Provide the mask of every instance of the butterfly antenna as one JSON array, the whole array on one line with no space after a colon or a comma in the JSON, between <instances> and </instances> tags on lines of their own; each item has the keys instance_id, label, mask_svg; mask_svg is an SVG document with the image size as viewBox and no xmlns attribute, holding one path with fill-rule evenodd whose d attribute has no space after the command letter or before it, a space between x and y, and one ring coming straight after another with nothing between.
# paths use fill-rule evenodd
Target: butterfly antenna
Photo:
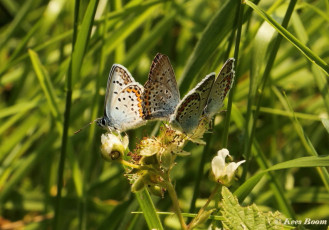
<instances>
[{"instance_id":1,"label":"butterfly antenna","mask_svg":"<svg viewBox=\"0 0 329 230\"><path fill-rule=\"evenodd\" d=\"M87 127L95 122L101 118L98 118L94 120L85 125L81 128L73 133L75 134L73 135L77 134Z\"/></svg>"}]
</instances>

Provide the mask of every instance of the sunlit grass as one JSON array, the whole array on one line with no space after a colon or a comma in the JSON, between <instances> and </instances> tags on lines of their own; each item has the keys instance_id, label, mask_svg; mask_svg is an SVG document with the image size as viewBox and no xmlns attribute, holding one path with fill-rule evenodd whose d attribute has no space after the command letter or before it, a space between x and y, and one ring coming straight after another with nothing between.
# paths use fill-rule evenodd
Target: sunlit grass
<instances>
[{"instance_id":1,"label":"sunlit grass","mask_svg":"<svg viewBox=\"0 0 329 230\"><path fill-rule=\"evenodd\" d=\"M329 25L328 20L329 5L327 1L296 2L286 29L280 26L288 8L288 1L262 1L257 5L249 1L241 6L242 24L240 44L236 44L238 1L162 1L158 0L110 1L82 1L78 8L75 1L4 1L2 5L0 35L0 208L2 218L7 221L7 226L18 224L34 229L46 228L71 229L147 229L147 224L143 215L131 213L141 210L138 200L130 191L130 187L121 164L107 163L100 157L100 135L104 132L93 124L75 136L73 132L103 114L103 103L108 73L113 63L119 63L127 67L137 81L144 85L153 58L158 51L168 56L174 68L182 97L209 72L218 72L226 59L234 56L239 48L232 108L216 116L211 134L206 134L207 146L187 145L186 150L192 152L191 156L178 158L172 176L183 211L196 213L215 185L208 178L211 159L225 144L236 160L248 159L242 178L230 188L246 204L254 203L266 210L279 211L291 218L329 219L328 202L329 181L327 157L322 160L318 156L328 156L329 143L328 134L329 89L328 84ZM135 148L135 143L154 132L155 122L150 122L146 126L129 132L131 151ZM156 210L164 212L172 211L170 200L166 194L163 199L152 197ZM169 215L159 215L164 229L179 229L175 218ZM230 116L227 137L224 125L229 112ZM63 185L61 196L56 200L59 184ZM275 42L279 33L284 36L279 44ZM269 77L261 91L265 76ZM58 182L58 177L62 172L63 180ZM250 136L253 124L255 132ZM63 165L59 168L61 156ZM78 22L74 28L74 19Z\"/></svg>"}]
</instances>

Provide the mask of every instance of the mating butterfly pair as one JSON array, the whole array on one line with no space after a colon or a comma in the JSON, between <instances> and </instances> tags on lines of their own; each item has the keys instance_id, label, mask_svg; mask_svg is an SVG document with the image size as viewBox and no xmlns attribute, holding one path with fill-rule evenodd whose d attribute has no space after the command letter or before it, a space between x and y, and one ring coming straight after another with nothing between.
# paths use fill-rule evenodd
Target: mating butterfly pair
<instances>
[{"instance_id":1,"label":"mating butterfly pair","mask_svg":"<svg viewBox=\"0 0 329 230\"><path fill-rule=\"evenodd\" d=\"M176 129L188 134L193 132L197 127L202 116L206 116L210 118L222 107L223 101L233 84L234 78L234 59L231 58L226 61L217 78L214 72L208 75L193 89L181 100L174 72L168 57L158 53L155 57L151 66L147 81L144 87L134 80L134 79L126 68L118 64L114 64L111 69L108 80L104 106L104 116L97 121L98 125L121 132L131 129L139 127L146 124L147 120L169 120L169 123Z\"/></svg>"}]
</instances>

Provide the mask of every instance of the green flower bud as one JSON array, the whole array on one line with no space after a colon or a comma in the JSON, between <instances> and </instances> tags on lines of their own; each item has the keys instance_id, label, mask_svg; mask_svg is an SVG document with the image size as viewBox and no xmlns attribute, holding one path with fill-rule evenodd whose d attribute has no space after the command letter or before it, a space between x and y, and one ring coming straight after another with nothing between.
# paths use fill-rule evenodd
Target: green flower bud
<instances>
[{"instance_id":1,"label":"green flower bud","mask_svg":"<svg viewBox=\"0 0 329 230\"><path fill-rule=\"evenodd\" d=\"M154 185L148 185L147 187L150 193L156 196L163 197L164 193L163 195L163 190L160 186Z\"/></svg>"},{"instance_id":2,"label":"green flower bud","mask_svg":"<svg viewBox=\"0 0 329 230\"><path fill-rule=\"evenodd\" d=\"M163 153L159 153L155 156L157 156L158 163L159 161L160 166L166 170L168 170L172 167L173 161L173 157L172 153L168 151L164 151Z\"/></svg>"}]
</instances>

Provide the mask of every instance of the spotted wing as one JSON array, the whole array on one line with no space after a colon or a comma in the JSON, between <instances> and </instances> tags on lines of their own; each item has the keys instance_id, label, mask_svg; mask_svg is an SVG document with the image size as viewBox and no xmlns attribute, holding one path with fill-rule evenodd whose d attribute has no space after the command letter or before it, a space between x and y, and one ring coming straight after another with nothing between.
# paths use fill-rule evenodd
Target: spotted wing
<instances>
[{"instance_id":1,"label":"spotted wing","mask_svg":"<svg viewBox=\"0 0 329 230\"><path fill-rule=\"evenodd\" d=\"M207 105L204 112L208 117L211 117L216 114L223 105L223 102L225 98L232 86L234 81L235 72L234 71L234 63L235 59L233 58L229 58L224 64L215 82L214 83L210 93Z\"/></svg>"},{"instance_id":2,"label":"spotted wing","mask_svg":"<svg viewBox=\"0 0 329 230\"><path fill-rule=\"evenodd\" d=\"M104 105L104 116L106 119L105 125L109 126L110 128L114 128L120 131L124 131L129 129L136 128L139 126L144 124L140 117L140 112L137 108L141 108L141 95L143 91L143 86L136 82L128 70L123 66L119 64L114 64L111 69L108 80L107 84L107 88ZM130 111L132 107L135 111ZM137 110L137 114L135 113ZM130 100L133 99L134 101Z\"/></svg>"},{"instance_id":3,"label":"spotted wing","mask_svg":"<svg viewBox=\"0 0 329 230\"><path fill-rule=\"evenodd\" d=\"M171 65L169 58L165 55L158 53L155 57L152 63L148 77L148 81L144 84L144 92L142 98L143 109L144 119L148 120L153 119L162 119L167 120L174 111L180 99L180 96L175 76L174 71Z\"/></svg>"},{"instance_id":4,"label":"spotted wing","mask_svg":"<svg viewBox=\"0 0 329 230\"><path fill-rule=\"evenodd\" d=\"M115 101L115 97L127 86L135 81L134 79L128 70L123 66L119 64L114 64L111 69L109 75L107 84L107 88L105 97L104 108L104 116L108 116L112 106Z\"/></svg>"},{"instance_id":5,"label":"spotted wing","mask_svg":"<svg viewBox=\"0 0 329 230\"><path fill-rule=\"evenodd\" d=\"M106 112L111 122L115 129L119 130L121 132L139 127L147 123L142 118L143 114L142 107L142 103L141 96L143 92L143 86L136 82L134 82L129 84L124 88L117 94L113 95L113 99L110 104L106 104Z\"/></svg>"},{"instance_id":6,"label":"spotted wing","mask_svg":"<svg viewBox=\"0 0 329 230\"><path fill-rule=\"evenodd\" d=\"M173 127L185 133L192 133L198 127L201 116L207 103L209 94L215 78L215 74L211 73L205 77L202 81L183 98L176 108L175 112L172 116L170 122Z\"/></svg>"}]
</instances>

